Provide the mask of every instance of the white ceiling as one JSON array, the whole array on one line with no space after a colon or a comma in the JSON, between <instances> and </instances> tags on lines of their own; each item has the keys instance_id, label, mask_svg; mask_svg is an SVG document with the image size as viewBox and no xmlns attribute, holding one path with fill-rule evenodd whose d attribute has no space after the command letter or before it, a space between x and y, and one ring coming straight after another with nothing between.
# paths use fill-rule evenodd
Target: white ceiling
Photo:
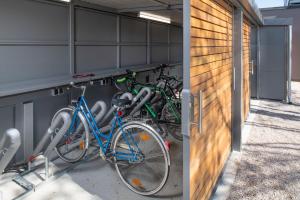
<instances>
[{"instance_id":1,"label":"white ceiling","mask_svg":"<svg viewBox=\"0 0 300 200\"><path fill-rule=\"evenodd\" d=\"M81 0L83 1L115 9L121 12L127 12L138 13L138 11L148 11L154 14L158 14L167 17L171 18L171 21L178 24L182 24L182 14L181 9L182 1L184 0Z\"/></svg>"}]
</instances>

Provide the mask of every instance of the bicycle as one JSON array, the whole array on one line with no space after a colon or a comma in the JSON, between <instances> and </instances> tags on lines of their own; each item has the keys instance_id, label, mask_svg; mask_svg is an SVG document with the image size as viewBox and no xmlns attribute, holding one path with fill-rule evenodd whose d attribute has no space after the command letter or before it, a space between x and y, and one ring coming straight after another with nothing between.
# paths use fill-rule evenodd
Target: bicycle
<instances>
[{"instance_id":1,"label":"bicycle","mask_svg":"<svg viewBox=\"0 0 300 200\"><path fill-rule=\"evenodd\" d=\"M65 111L72 113L72 121L69 129L55 149L59 157L64 161L72 163L80 161L85 155L89 146L89 138L90 130L95 139L98 144L101 158L115 165L116 170L122 181L129 189L138 194L147 196L152 195L160 191L165 184L168 178L170 167L170 156L162 138L152 127L139 121L124 122L122 117L124 109L131 104L131 100L119 99L113 99L112 104L117 108L114 117L110 132L106 135L99 129L91 112L87 105L87 101L85 98L86 85L77 86L71 83L72 87L83 90L78 100L73 102L76 106L61 109L55 114L54 118L59 113ZM80 131L77 128L82 123L84 128Z\"/></svg>"},{"instance_id":2,"label":"bicycle","mask_svg":"<svg viewBox=\"0 0 300 200\"><path fill-rule=\"evenodd\" d=\"M170 94L168 86L161 87L157 85L149 84L141 84L136 81L136 73L128 70L126 75L120 78L116 79L112 78L113 81L118 89L120 89L119 84L125 83L128 91L134 95L137 95L142 88L146 87L150 88L153 92L153 96L152 101L145 103L141 112L142 114L145 113L152 119L159 129L159 130L164 133L160 135L166 136L165 132L168 132L176 139L182 141L183 138L180 130L181 130L181 103L180 99L174 97ZM167 125L168 131L164 130L161 124ZM157 94L159 98L154 99ZM153 108L156 107L156 109Z\"/></svg>"}]
</instances>

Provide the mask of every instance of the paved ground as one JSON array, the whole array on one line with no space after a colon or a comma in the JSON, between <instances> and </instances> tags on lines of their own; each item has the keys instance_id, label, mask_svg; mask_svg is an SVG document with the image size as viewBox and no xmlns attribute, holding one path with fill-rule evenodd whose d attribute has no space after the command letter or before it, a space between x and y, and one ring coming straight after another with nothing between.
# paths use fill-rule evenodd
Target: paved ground
<instances>
[{"instance_id":1,"label":"paved ground","mask_svg":"<svg viewBox=\"0 0 300 200\"><path fill-rule=\"evenodd\" d=\"M292 100L295 105L289 105L274 101L258 100L251 101L252 105L251 111L255 117L246 123L252 127L251 131L246 142L243 146L242 155L242 159L237 174L236 179L230 192L229 200L284 200L288 199L295 200L300 200L300 83L293 83L293 95Z\"/></svg>"},{"instance_id":2,"label":"paved ground","mask_svg":"<svg viewBox=\"0 0 300 200\"><path fill-rule=\"evenodd\" d=\"M300 105L300 82L292 82L292 102L297 105Z\"/></svg>"},{"instance_id":3,"label":"paved ground","mask_svg":"<svg viewBox=\"0 0 300 200\"><path fill-rule=\"evenodd\" d=\"M134 193L127 188L120 179L112 165L98 158L88 162L82 163L70 171L54 181L50 181L39 187L36 191L25 198L25 200L94 200L133 200L156 199L177 200L182 199L182 142L177 141L171 137L167 138L171 143L170 153L171 161L171 165L169 178L164 188L157 195L150 197L145 197ZM0 179L0 200L10 200L15 197L24 192L25 190L20 187L11 181L10 181L14 174L7 174L7 176ZM51 166L50 171L56 171L69 165L60 160L56 160ZM40 179L34 174L30 174L26 179L36 184L40 183ZM45 172L41 169L37 173L42 175Z\"/></svg>"}]
</instances>

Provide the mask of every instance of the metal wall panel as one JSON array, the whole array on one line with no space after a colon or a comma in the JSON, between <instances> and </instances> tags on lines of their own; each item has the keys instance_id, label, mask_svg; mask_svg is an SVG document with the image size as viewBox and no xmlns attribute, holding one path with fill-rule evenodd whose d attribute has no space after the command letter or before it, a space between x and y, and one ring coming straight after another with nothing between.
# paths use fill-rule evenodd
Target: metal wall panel
<instances>
[{"instance_id":1,"label":"metal wall panel","mask_svg":"<svg viewBox=\"0 0 300 200\"><path fill-rule=\"evenodd\" d=\"M58 46L0 46L0 83L13 83L22 81L26 81L36 79L50 78L51 77L60 76L68 74L68 47Z\"/></svg>"},{"instance_id":2,"label":"metal wall panel","mask_svg":"<svg viewBox=\"0 0 300 200\"><path fill-rule=\"evenodd\" d=\"M1 29L0 34L0 83L8 83L45 78L67 74L69 70L67 65L68 55L67 43L68 37L68 10L67 6L55 4L47 4L35 1L31 1L25 0L21 1L13 0L8 1L0 1L0 25Z\"/></svg>"},{"instance_id":3,"label":"metal wall panel","mask_svg":"<svg viewBox=\"0 0 300 200\"><path fill-rule=\"evenodd\" d=\"M182 62L182 57L183 53L182 48L182 44L171 44L170 51L170 62L173 63L178 63Z\"/></svg>"},{"instance_id":4,"label":"metal wall panel","mask_svg":"<svg viewBox=\"0 0 300 200\"><path fill-rule=\"evenodd\" d=\"M251 76L251 85L250 83L251 89L251 97L253 98L257 98L257 81L258 75L257 77L258 65L258 44L258 29L256 28L252 28L251 41L251 59L253 63L253 73Z\"/></svg>"},{"instance_id":5,"label":"metal wall panel","mask_svg":"<svg viewBox=\"0 0 300 200\"><path fill-rule=\"evenodd\" d=\"M279 100L284 100L286 96L286 67L287 69L286 60L287 43L286 38L286 30L284 26L265 26L260 29L260 53L260 60L259 83L260 81L259 90L259 97L262 98L272 99Z\"/></svg>"},{"instance_id":6,"label":"metal wall panel","mask_svg":"<svg viewBox=\"0 0 300 200\"><path fill-rule=\"evenodd\" d=\"M69 97L68 95L64 95L62 96L53 97L51 96L44 96L40 98L35 99L34 102L34 140L33 142L35 148L40 140L41 140L51 123L52 118L56 112L59 109L64 107L69 104Z\"/></svg>"},{"instance_id":7,"label":"metal wall panel","mask_svg":"<svg viewBox=\"0 0 300 200\"><path fill-rule=\"evenodd\" d=\"M151 39L151 43L168 43L168 26L166 25L153 22L152 21L150 25Z\"/></svg>"},{"instance_id":8,"label":"metal wall panel","mask_svg":"<svg viewBox=\"0 0 300 200\"><path fill-rule=\"evenodd\" d=\"M170 42L173 43L181 43L182 45L183 41L183 35L182 28L174 26L171 26L170 29Z\"/></svg>"},{"instance_id":9,"label":"metal wall panel","mask_svg":"<svg viewBox=\"0 0 300 200\"><path fill-rule=\"evenodd\" d=\"M116 67L117 63L116 54L117 56L117 47L115 46L77 46L75 51L76 63L76 73L88 72L92 72L99 71L105 69L111 69Z\"/></svg>"},{"instance_id":10,"label":"metal wall panel","mask_svg":"<svg viewBox=\"0 0 300 200\"><path fill-rule=\"evenodd\" d=\"M168 63L168 49L169 49L167 45L163 46L152 46L151 49L151 63Z\"/></svg>"},{"instance_id":11,"label":"metal wall panel","mask_svg":"<svg viewBox=\"0 0 300 200\"><path fill-rule=\"evenodd\" d=\"M120 51L121 61L121 67L126 67L136 65L146 65L147 63L147 46L122 46Z\"/></svg>"},{"instance_id":12,"label":"metal wall panel","mask_svg":"<svg viewBox=\"0 0 300 200\"><path fill-rule=\"evenodd\" d=\"M130 18L122 16L120 22L120 30L121 42L133 42L146 43L147 41L147 23L145 20L141 20L134 18Z\"/></svg>"},{"instance_id":13,"label":"metal wall panel","mask_svg":"<svg viewBox=\"0 0 300 200\"><path fill-rule=\"evenodd\" d=\"M14 128L15 127L14 116L14 106L12 105L10 106L0 107L0 114L1 112L0 119L0 138L1 138L6 130L10 128Z\"/></svg>"},{"instance_id":14,"label":"metal wall panel","mask_svg":"<svg viewBox=\"0 0 300 200\"><path fill-rule=\"evenodd\" d=\"M75 18L76 22L75 26L76 32L76 41L79 42L87 41L88 42L116 42L117 38L117 17L118 16L107 13L92 10L84 9L77 8L76 10L75 8Z\"/></svg>"},{"instance_id":15,"label":"metal wall panel","mask_svg":"<svg viewBox=\"0 0 300 200\"><path fill-rule=\"evenodd\" d=\"M275 18L273 17L280 18L291 18L293 19L293 23L292 34L293 35L292 42L293 43L292 48L292 80L295 81L300 81L300 55L299 57L300 51L300 7L292 7L294 8L289 8L276 9L271 8L269 9L262 9L262 13L264 17L270 17Z\"/></svg>"},{"instance_id":16,"label":"metal wall panel","mask_svg":"<svg viewBox=\"0 0 300 200\"><path fill-rule=\"evenodd\" d=\"M24 41L22 42L31 41L50 42L57 41L61 41L66 42L68 38L68 10L67 6L65 6L54 4L44 3L36 1L22 0L0 0L0 25L1 29L0 34L0 41Z\"/></svg>"}]
</instances>

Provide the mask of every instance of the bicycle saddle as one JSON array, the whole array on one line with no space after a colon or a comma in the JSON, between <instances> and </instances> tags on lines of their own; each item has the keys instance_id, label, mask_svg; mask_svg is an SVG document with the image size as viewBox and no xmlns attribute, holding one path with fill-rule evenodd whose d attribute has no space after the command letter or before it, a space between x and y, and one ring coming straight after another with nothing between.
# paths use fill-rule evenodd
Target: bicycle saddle
<instances>
[{"instance_id":1,"label":"bicycle saddle","mask_svg":"<svg viewBox=\"0 0 300 200\"><path fill-rule=\"evenodd\" d=\"M113 99L112 100L112 104L115 106L119 107L123 107L130 106L132 102L131 100L125 99L119 99L115 98Z\"/></svg>"}]
</instances>

